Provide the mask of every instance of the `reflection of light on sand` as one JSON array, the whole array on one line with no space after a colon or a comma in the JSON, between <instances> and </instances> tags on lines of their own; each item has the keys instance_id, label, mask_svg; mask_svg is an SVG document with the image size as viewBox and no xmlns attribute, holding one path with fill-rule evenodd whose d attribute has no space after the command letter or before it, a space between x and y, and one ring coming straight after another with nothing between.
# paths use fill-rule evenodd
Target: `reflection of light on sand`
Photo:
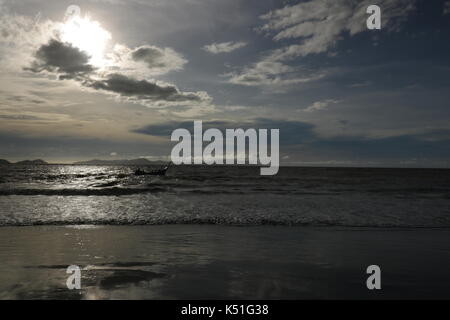
<instances>
[{"instance_id":1,"label":"reflection of light on sand","mask_svg":"<svg viewBox=\"0 0 450 320\"><path fill-rule=\"evenodd\" d=\"M108 264L88 265L82 269L83 271L85 285L83 289L83 299L91 300L106 299L141 299L144 297L152 299L156 299L158 290L165 282L165 274L160 274L150 271L153 267L120 267L121 263L116 264L114 263Z\"/></svg>"},{"instance_id":2,"label":"reflection of light on sand","mask_svg":"<svg viewBox=\"0 0 450 320\"><path fill-rule=\"evenodd\" d=\"M103 290L98 287L94 286L86 288L83 292L83 299L88 300L118 299L138 300L145 298L146 300L157 299L161 298L160 294L160 290L163 286L165 281L161 279L157 279L155 280L142 282L138 285L132 285L125 287L112 290Z\"/></svg>"}]
</instances>

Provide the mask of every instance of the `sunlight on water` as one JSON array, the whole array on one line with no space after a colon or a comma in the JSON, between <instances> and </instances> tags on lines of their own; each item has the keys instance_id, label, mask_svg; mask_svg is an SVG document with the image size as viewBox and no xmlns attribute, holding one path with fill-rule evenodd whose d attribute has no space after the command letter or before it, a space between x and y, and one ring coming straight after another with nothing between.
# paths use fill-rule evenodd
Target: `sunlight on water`
<instances>
[{"instance_id":1,"label":"sunlight on water","mask_svg":"<svg viewBox=\"0 0 450 320\"><path fill-rule=\"evenodd\" d=\"M372 226L377 227L389 226L412 227L430 226L445 227L450 226L448 214L450 187L449 171L410 169L400 170L378 169L282 168L279 175L272 177L259 176L257 167L172 167L166 177L134 176L135 167L81 166L58 166L12 166L0 173L0 203L3 211L0 220L1 225L59 224L64 225L135 224L197 224L256 225L269 224L280 225Z\"/></svg>"}]
</instances>

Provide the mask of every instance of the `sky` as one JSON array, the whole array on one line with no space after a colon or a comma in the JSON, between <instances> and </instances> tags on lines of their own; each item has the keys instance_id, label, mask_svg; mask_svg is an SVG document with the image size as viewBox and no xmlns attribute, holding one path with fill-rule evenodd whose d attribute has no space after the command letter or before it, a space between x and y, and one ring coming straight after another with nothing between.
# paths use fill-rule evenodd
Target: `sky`
<instances>
[{"instance_id":1,"label":"sky","mask_svg":"<svg viewBox=\"0 0 450 320\"><path fill-rule=\"evenodd\" d=\"M245 0L91 0L80 1L48 0L0 0L0 158L13 161L38 158L61 163L91 159L128 159L145 157L151 160L167 159L171 151L170 133L179 127L192 130L193 120L202 120L206 127L280 129L280 162L290 165L450 167L450 1L402 0L319 0L297 1ZM381 8L382 22L380 30L369 30L366 25L368 5L376 4Z\"/></svg>"}]
</instances>

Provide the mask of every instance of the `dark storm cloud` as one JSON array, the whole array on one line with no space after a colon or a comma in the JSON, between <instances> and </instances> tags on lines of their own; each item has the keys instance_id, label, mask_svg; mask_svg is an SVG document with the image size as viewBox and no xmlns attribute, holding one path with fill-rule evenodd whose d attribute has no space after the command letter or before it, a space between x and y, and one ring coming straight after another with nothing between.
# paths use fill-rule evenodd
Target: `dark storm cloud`
<instances>
[{"instance_id":1,"label":"dark storm cloud","mask_svg":"<svg viewBox=\"0 0 450 320\"><path fill-rule=\"evenodd\" d=\"M188 101L193 102L199 102L202 100L200 96L194 93L184 93L179 91L175 86L167 85L162 85L144 80L136 80L120 74L112 74L108 76L108 78L103 80L87 81L83 84L97 90L103 90L116 93L122 96L135 98L145 100L176 102Z\"/></svg>"},{"instance_id":2,"label":"dark storm cloud","mask_svg":"<svg viewBox=\"0 0 450 320\"><path fill-rule=\"evenodd\" d=\"M60 79L71 79L79 76L88 74L94 71L93 66L89 64L90 57L84 52L68 43L64 43L53 38L49 43L41 46L37 51L35 55L36 59L30 68L26 69L35 72L49 71L60 74Z\"/></svg>"}]
</instances>

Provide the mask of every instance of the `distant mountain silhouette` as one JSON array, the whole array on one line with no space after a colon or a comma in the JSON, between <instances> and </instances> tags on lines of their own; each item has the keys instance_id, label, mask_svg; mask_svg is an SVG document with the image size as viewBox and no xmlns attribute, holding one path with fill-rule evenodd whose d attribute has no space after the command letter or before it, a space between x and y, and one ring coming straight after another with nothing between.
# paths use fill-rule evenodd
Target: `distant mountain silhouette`
<instances>
[{"instance_id":1,"label":"distant mountain silhouette","mask_svg":"<svg viewBox=\"0 0 450 320\"><path fill-rule=\"evenodd\" d=\"M14 163L17 165L47 165L48 163L43 160L39 159L35 160L27 160L21 161Z\"/></svg>"},{"instance_id":2,"label":"distant mountain silhouette","mask_svg":"<svg viewBox=\"0 0 450 320\"><path fill-rule=\"evenodd\" d=\"M8 165L11 163L9 161L2 159L0 159L0 165Z\"/></svg>"},{"instance_id":3,"label":"distant mountain silhouette","mask_svg":"<svg viewBox=\"0 0 450 320\"><path fill-rule=\"evenodd\" d=\"M139 158L141 159L134 159L128 160L124 159L120 160L100 160L96 159L87 161L83 161L72 163L75 165L102 165L107 166L122 165L137 166L156 165L160 165L165 164L168 162L158 161L151 161L147 159L143 158Z\"/></svg>"}]
</instances>

